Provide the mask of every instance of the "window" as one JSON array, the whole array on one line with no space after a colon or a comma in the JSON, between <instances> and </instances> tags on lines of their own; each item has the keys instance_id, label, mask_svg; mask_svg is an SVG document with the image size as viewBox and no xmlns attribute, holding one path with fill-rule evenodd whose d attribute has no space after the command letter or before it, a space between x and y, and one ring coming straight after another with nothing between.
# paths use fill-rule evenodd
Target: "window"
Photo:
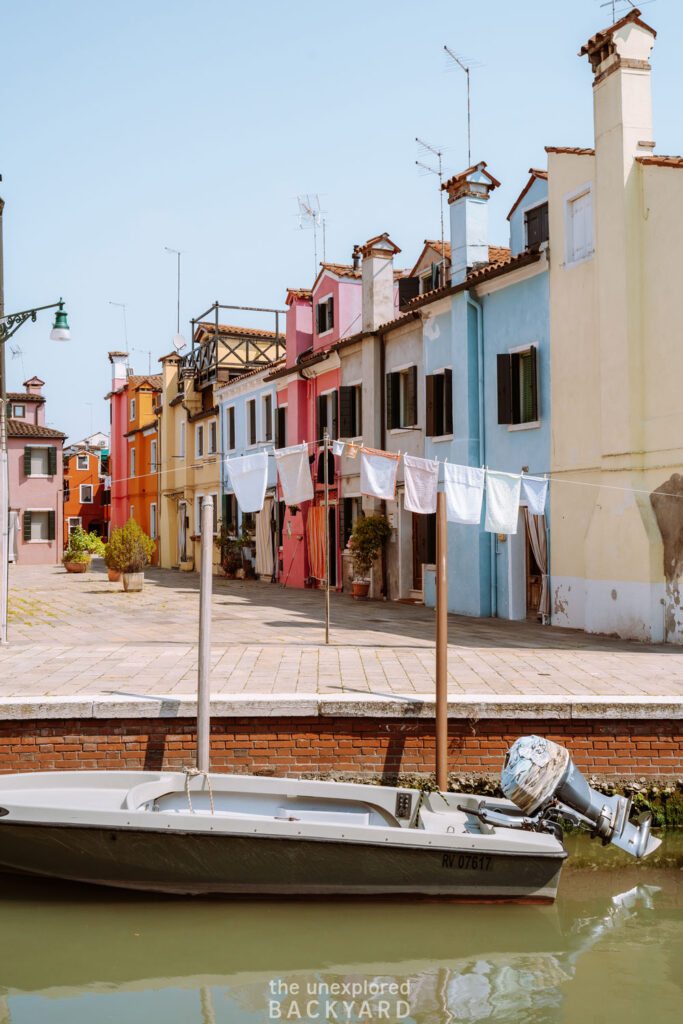
<instances>
[{"instance_id":1,"label":"window","mask_svg":"<svg viewBox=\"0 0 683 1024\"><path fill-rule=\"evenodd\" d=\"M247 401L246 406L247 428L247 446L254 446L257 442L256 413L256 403L255 399Z\"/></svg>"},{"instance_id":2,"label":"window","mask_svg":"<svg viewBox=\"0 0 683 1024\"><path fill-rule=\"evenodd\" d=\"M362 384L353 385L340 387L339 395L340 413L340 437L345 438L354 438L362 436Z\"/></svg>"},{"instance_id":3,"label":"window","mask_svg":"<svg viewBox=\"0 0 683 1024\"><path fill-rule=\"evenodd\" d=\"M234 451L236 447L235 424L235 410L234 406L231 406L226 409L226 451Z\"/></svg>"},{"instance_id":4,"label":"window","mask_svg":"<svg viewBox=\"0 0 683 1024\"><path fill-rule=\"evenodd\" d=\"M516 425L536 423L539 418L537 358L537 350L534 345L514 352L497 355L498 417L498 424Z\"/></svg>"},{"instance_id":5,"label":"window","mask_svg":"<svg viewBox=\"0 0 683 1024\"><path fill-rule=\"evenodd\" d=\"M215 420L212 420L208 425L208 454L216 454L218 446L217 441L217 424Z\"/></svg>"},{"instance_id":6,"label":"window","mask_svg":"<svg viewBox=\"0 0 683 1024\"><path fill-rule=\"evenodd\" d=\"M405 369L386 374L386 423L387 429L394 429L409 428L417 425L417 366L412 366Z\"/></svg>"},{"instance_id":7,"label":"window","mask_svg":"<svg viewBox=\"0 0 683 1024\"><path fill-rule=\"evenodd\" d=\"M439 264L432 264L428 271L421 274L420 277L420 293L423 294L439 287Z\"/></svg>"},{"instance_id":8,"label":"window","mask_svg":"<svg viewBox=\"0 0 683 1024\"><path fill-rule=\"evenodd\" d=\"M136 410L136 399L131 397L130 404L130 419L132 422L135 418Z\"/></svg>"},{"instance_id":9,"label":"window","mask_svg":"<svg viewBox=\"0 0 683 1024\"><path fill-rule=\"evenodd\" d=\"M338 394L336 390L317 396L317 407L316 438L319 442L323 438L325 429L327 429L329 439L336 439L338 435Z\"/></svg>"},{"instance_id":10,"label":"window","mask_svg":"<svg viewBox=\"0 0 683 1024\"><path fill-rule=\"evenodd\" d=\"M262 413L263 435L263 440L266 442L272 441L273 437L272 394L267 394L262 397Z\"/></svg>"},{"instance_id":11,"label":"window","mask_svg":"<svg viewBox=\"0 0 683 1024\"><path fill-rule=\"evenodd\" d=\"M152 440L150 443L150 473L157 473L157 452L158 444L157 440Z\"/></svg>"},{"instance_id":12,"label":"window","mask_svg":"<svg viewBox=\"0 0 683 1024\"><path fill-rule=\"evenodd\" d=\"M316 330L318 335L323 334L332 329L334 325L334 306L333 297L330 296L316 304Z\"/></svg>"},{"instance_id":13,"label":"window","mask_svg":"<svg viewBox=\"0 0 683 1024\"><path fill-rule=\"evenodd\" d=\"M131 478L135 476L136 468L136 453L135 448L131 448L130 453L130 476Z\"/></svg>"},{"instance_id":14,"label":"window","mask_svg":"<svg viewBox=\"0 0 683 1024\"><path fill-rule=\"evenodd\" d=\"M54 510L25 510L23 514L23 542L42 542L55 540L56 534L56 516Z\"/></svg>"},{"instance_id":15,"label":"window","mask_svg":"<svg viewBox=\"0 0 683 1024\"><path fill-rule=\"evenodd\" d=\"M435 374L426 376L426 435L430 437L440 437L453 434L452 374L452 370L448 368Z\"/></svg>"},{"instance_id":16,"label":"window","mask_svg":"<svg viewBox=\"0 0 683 1024\"><path fill-rule=\"evenodd\" d=\"M565 264L569 265L591 258L594 252L593 225L593 210L592 188L590 184L565 199Z\"/></svg>"},{"instance_id":17,"label":"window","mask_svg":"<svg viewBox=\"0 0 683 1024\"><path fill-rule=\"evenodd\" d=\"M79 499L81 504L88 504L92 503L93 499L93 490L92 485L89 484L85 485L80 485L80 490Z\"/></svg>"},{"instance_id":18,"label":"window","mask_svg":"<svg viewBox=\"0 0 683 1024\"><path fill-rule=\"evenodd\" d=\"M16 418L25 418L26 412L25 405L21 405L15 404L11 409L10 415Z\"/></svg>"},{"instance_id":19,"label":"window","mask_svg":"<svg viewBox=\"0 0 683 1024\"><path fill-rule=\"evenodd\" d=\"M109 488L105 488L102 492L101 501L102 506L109 506L111 503L111 491Z\"/></svg>"},{"instance_id":20,"label":"window","mask_svg":"<svg viewBox=\"0 0 683 1024\"><path fill-rule=\"evenodd\" d=\"M83 454L77 454L77 470L82 471L87 471L89 468L89 457L87 453Z\"/></svg>"},{"instance_id":21,"label":"window","mask_svg":"<svg viewBox=\"0 0 683 1024\"><path fill-rule=\"evenodd\" d=\"M218 496L215 492L209 495L212 499L213 504L212 527L213 534L216 535L218 531ZM201 505L204 495L196 495L196 534L201 535Z\"/></svg>"},{"instance_id":22,"label":"window","mask_svg":"<svg viewBox=\"0 0 683 1024\"><path fill-rule=\"evenodd\" d=\"M287 446L287 405L276 408L275 425L275 448L282 448Z\"/></svg>"},{"instance_id":23,"label":"window","mask_svg":"<svg viewBox=\"0 0 683 1024\"><path fill-rule=\"evenodd\" d=\"M130 507L130 513L129 517L130 519L134 519L134 507L132 504Z\"/></svg>"},{"instance_id":24,"label":"window","mask_svg":"<svg viewBox=\"0 0 683 1024\"><path fill-rule=\"evenodd\" d=\"M204 427L202 423L195 428L195 453L196 457L203 457L204 453Z\"/></svg>"},{"instance_id":25,"label":"window","mask_svg":"<svg viewBox=\"0 0 683 1024\"><path fill-rule=\"evenodd\" d=\"M183 459L185 456L185 421L181 421L180 426L179 454Z\"/></svg>"},{"instance_id":26,"label":"window","mask_svg":"<svg viewBox=\"0 0 683 1024\"><path fill-rule=\"evenodd\" d=\"M548 203L546 202L526 211L524 216L526 236L526 246L529 247L539 244L549 239L548 210Z\"/></svg>"},{"instance_id":27,"label":"window","mask_svg":"<svg viewBox=\"0 0 683 1024\"><path fill-rule=\"evenodd\" d=\"M64 502L68 502L70 499L70 484L69 480L65 478L63 485L63 498Z\"/></svg>"},{"instance_id":28,"label":"window","mask_svg":"<svg viewBox=\"0 0 683 1024\"><path fill-rule=\"evenodd\" d=\"M42 446L38 447L34 446L26 446L24 449L24 472L26 476L54 476L57 472L57 452L56 448Z\"/></svg>"},{"instance_id":29,"label":"window","mask_svg":"<svg viewBox=\"0 0 683 1024\"><path fill-rule=\"evenodd\" d=\"M82 527L82 521L81 517L68 517L68 533L69 535L73 534L76 530Z\"/></svg>"},{"instance_id":30,"label":"window","mask_svg":"<svg viewBox=\"0 0 683 1024\"><path fill-rule=\"evenodd\" d=\"M157 535L157 507L156 503L150 503L150 535L151 539L156 539Z\"/></svg>"}]
</instances>

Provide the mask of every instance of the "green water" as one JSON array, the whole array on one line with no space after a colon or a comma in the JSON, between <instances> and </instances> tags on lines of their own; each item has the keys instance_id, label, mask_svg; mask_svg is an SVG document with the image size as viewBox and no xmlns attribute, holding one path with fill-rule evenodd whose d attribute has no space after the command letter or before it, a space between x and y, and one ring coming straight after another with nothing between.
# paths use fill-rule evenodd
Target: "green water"
<instances>
[{"instance_id":1,"label":"green water","mask_svg":"<svg viewBox=\"0 0 683 1024\"><path fill-rule=\"evenodd\" d=\"M259 1024L271 1021L405 1021L423 1024L465 1021L493 1021L514 1024L638 1022L665 1024L683 1021L683 834L668 835L659 853L642 864L581 837L567 841L570 852L557 903L550 907L421 903L298 903L156 898L0 876L0 1024L226 1024Z\"/></svg>"}]
</instances>

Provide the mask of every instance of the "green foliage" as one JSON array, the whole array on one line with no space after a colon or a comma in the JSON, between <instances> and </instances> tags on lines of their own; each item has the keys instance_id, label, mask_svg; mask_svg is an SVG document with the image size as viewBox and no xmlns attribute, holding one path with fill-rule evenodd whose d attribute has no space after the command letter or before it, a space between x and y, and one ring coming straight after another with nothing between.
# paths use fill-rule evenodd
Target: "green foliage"
<instances>
[{"instance_id":1,"label":"green foliage","mask_svg":"<svg viewBox=\"0 0 683 1024\"><path fill-rule=\"evenodd\" d=\"M374 562L391 535L391 527L386 517L382 515L377 514L368 516L361 516L355 521L350 541L350 547L355 574L360 579L367 578Z\"/></svg>"},{"instance_id":2,"label":"green foliage","mask_svg":"<svg viewBox=\"0 0 683 1024\"><path fill-rule=\"evenodd\" d=\"M62 562L89 562L92 555L101 556L105 553L105 547L100 537L94 533L85 531L80 525L69 535L67 547L62 558Z\"/></svg>"},{"instance_id":3,"label":"green foliage","mask_svg":"<svg viewBox=\"0 0 683 1024\"><path fill-rule=\"evenodd\" d=\"M232 522L225 524L220 520L218 534L214 539L215 544L221 552L221 566L228 575L235 575L237 571L245 567L245 563L243 549L252 543L251 534L244 527L240 533L235 533L235 526Z\"/></svg>"},{"instance_id":4,"label":"green foliage","mask_svg":"<svg viewBox=\"0 0 683 1024\"><path fill-rule=\"evenodd\" d=\"M155 543L131 517L122 527L113 530L110 541L106 546L105 557L105 563L108 568L126 573L140 572L149 561L156 547Z\"/></svg>"}]
</instances>

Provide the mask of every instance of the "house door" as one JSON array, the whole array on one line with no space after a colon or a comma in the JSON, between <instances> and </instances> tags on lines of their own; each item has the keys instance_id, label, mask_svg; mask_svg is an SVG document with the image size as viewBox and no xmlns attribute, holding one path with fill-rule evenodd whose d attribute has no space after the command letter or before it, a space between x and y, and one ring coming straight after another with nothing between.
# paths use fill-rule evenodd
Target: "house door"
<instances>
[{"instance_id":1,"label":"house door","mask_svg":"<svg viewBox=\"0 0 683 1024\"><path fill-rule=\"evenodd\" d=\"M538 565L532 549L528 534L525 529L526 549L526 610L527 618L536 619L539 614L539 610L542 586L542 573Z\"/></svg>"},{"instance_id":2,"label":"house door","mask_svg":"<svg viewBox=\"0 0 683 1024\"><path fill-rule=\"evenodd\" d=\"M187 507L185 502L179 502L178 507L178 559L179 563L187 560Z\"/></svg>"},{"instance_id":3,"label":"house door","mask_svg":"<svg viewBox=\"0 0 683 1024\"><path fill-rule=\"evenodd\" d=\"M436 563L436 514L428 515L413 513L412 518L413 564L413 590L423 591L423 565Z\"/></svg>"}]
</instances>

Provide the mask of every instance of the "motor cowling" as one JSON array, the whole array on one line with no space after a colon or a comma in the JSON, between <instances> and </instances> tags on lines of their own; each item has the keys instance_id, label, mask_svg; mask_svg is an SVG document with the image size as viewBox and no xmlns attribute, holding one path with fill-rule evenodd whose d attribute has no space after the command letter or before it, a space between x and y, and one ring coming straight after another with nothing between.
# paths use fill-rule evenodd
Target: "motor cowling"
<instances>
[{"instance_id":1,"label":"motor cowling","mask_svg":"<svg viewBox=\"0 0 683 1024\"><path fill-rule=\"evenodd\" d=\"M572 760L564 747L542 737L531 735L517 739L506 755L501 778L502 792L528 816L539 815L552 805L557 806L559 813L566 812L566 817L590 828L593 835L600 837L604 843L612 843L633 856L642 857L652 853L662 842L650 835L651 819L649 812L640 816L637 822L629 822L631 800L621 795L607 796L591 788Z\"/></svg>"}]
</instances>

